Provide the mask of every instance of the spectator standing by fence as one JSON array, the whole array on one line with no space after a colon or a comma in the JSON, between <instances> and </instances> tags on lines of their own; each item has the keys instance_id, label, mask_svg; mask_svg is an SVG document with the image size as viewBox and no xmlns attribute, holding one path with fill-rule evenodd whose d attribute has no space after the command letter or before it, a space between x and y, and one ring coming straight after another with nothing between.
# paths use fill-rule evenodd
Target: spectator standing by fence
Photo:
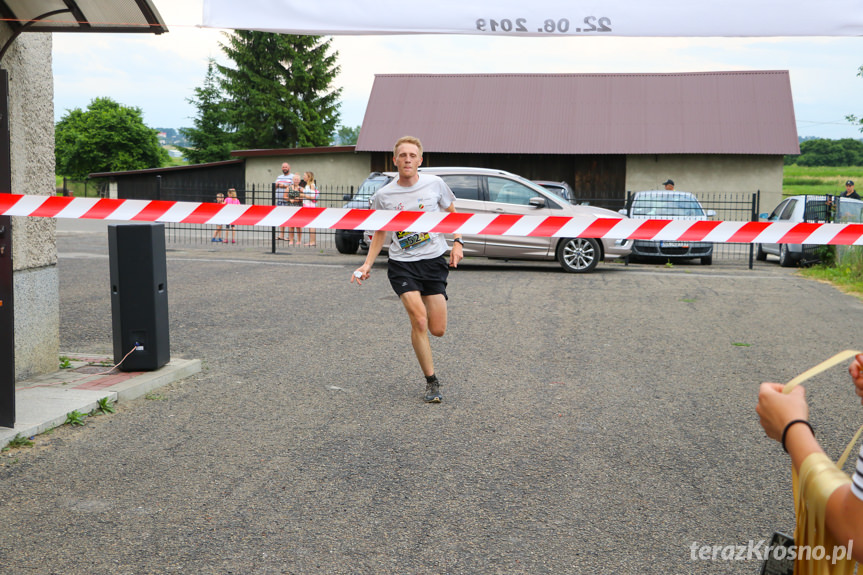
<instances>
[{"instance_id":1,"label":"spectator standing by fence","mask_svg":"<svg viewBox=\"0 0 863 575\"><path fill-rule=\"evenodd\" d=\"M312 208L316 207L319 195L315 180L314 172L306 171L302 179L299 184L300 192L300 197L303 207ZM309 237L309 242L305 245L311 247L316 246L316 230L310 227L308 231ZM298 235L301 241L302 233L301 228Z\"/></svg>"},{"instance_id":2,"label":"spectator standing by fence","mask_svg":"<svg viewBox=\"0 0 863 575\"><path fill-rule=\"evenodd\" d=\"M848 180L845 185L845 190L835 197L842 199L852 199L861 200L860 196L856 193L854 181ZM832 196L828 196L826 203L831 210L835 208L837 203Z\"/></svg>"},{"instance_id":3,"label":"spectator standing by fence","mask_svg":"<svg viewBox=\"0 0 863 575\"><path fill-rule=\"evenodd\" d=\"M215 242L219 243L223 241L222 238L223 225L218 225L214 234L210 242ZM216 198L216 203L221 204L225 204L225 196L221 193L217 193Z\"/></svg>"},{"instance_id":4,"label":"spectator standing by fence","mask_svg":"<svg viewBox=\"0 0 863 575\"><path fill-rule=\"evenodd\" d=\"M840 195L840 197L860 200L862 198L856 193L854 181L848 180L845 185L846 187L845 191Z\"/></svg>"},{"instance_id":5,"label":"spectator standing by fence","mask_svg":"<svg viewBox=\"0 0 863 575\"><path fill-rule=\"evenodd\" d=\"M299 188L300 178L299 174L294 173L291 178L291 183L286 189L285 196L289 207L301 207L301 201L299 197L300 192ZM290 226L288 228L288 245L299 245L301 242L301 228Z\"/></svg>"},{"instance_id":6,"label":"spectator standing by fence","mask_svg":"<svg viewBox=\"0 0 863 575\"><path fill-rule=\"evenodd\" d=\"M288 191L293 182L293 177L290 171L291 168L289 163L286 162L281 165L282 174L275 179L276 197L276 206L288 206ZM284 240L285 227L281 225L280 230L279 240Z\"/></svg>"}]
</instances>

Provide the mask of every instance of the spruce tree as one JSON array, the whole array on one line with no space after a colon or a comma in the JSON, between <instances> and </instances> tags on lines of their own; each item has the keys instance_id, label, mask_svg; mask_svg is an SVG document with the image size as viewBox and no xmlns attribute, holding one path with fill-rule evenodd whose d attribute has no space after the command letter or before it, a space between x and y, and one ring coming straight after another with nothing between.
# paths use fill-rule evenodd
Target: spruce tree
<instances>
[{"instance_id":1,"label":"spruce tree","mask_svg":"<svg viewBox=\"0 0 863 575\"><path fill-rule=\"evenodd\" d=\"M227 110L234 133L234 143L237 149L264 149L321 146L328 146L339 120L339 97L342 89L333 89L332 82L340 70L336 64L337 52L329 53L331 41L318 36L304 36L240 30L226 33L227 44L222 44L223 52L234 62L234 67L218 65L221 86L227 99Z\"/></svg>"},{"instance_id":2,"label":"spruce tree","mask_svg":"<svg viewBox=\"0 0 863 575\"><path fill-rule=\"evenodd\" d=\"M193 119L194 128L181 128L180 131L190 144L189 148L182 148L185 157L192 164L220 161L229 159L233 146L230 134L225 130L229 122L216 75L216 65L214 60L210 58L203 86L195 89L195 97L186 100L196 106L198 113L197 117Z\"/></svg>"}]
</instances>

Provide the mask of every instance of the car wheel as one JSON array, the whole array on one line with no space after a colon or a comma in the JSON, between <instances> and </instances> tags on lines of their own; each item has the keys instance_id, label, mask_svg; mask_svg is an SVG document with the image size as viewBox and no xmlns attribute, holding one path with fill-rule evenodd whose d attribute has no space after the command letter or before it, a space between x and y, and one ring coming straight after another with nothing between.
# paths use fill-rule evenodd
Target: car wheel
<instances>
[{"instance_id":1,"label":"car wheel","mask_svg":"<svg viewBox=\"0 0 863 575\"><path fill-rule=\"evenodd\" d=\"M572 273L586 273L592 271L598 263L601 253L598 241L590 238L568 238L561 241L558 245L556 253L556 258L560 264L564 271Z\"/></svg>"},{"instance_id":2,"label":"car wheel","mask_svg":"<svg viewBox=\"0 0 863 575\"><path fill-rule=\"evenodd\" d=\"M762 246L761 244L757 244L756 248L756 252L755 259L759 261L766 261L767 257L767 253L763 251Z\"/></svg>"},{"instance_id":3,"label":"car wheel","mask_svg":"<svg viewBox=\"0 0 863 575\"><path fill-rule=\"evenodd\" d=\"M339 253L346 254L356 254L359 246L359 240L349 237L345 234L341 234L337 232L335 235L335 244Z\"/></svg>"},{"instance_id":4,"label":"car wheel","mask_svg":"<svg viewBox=\"0 0 863 575\"><path fill-rule=\"evenodd\" d=\"M700 263L703 265L712 265L712 259L713 261L712 253L711 255L700 258Z\"/></svg>"},{"instance_id":5,"label":"car wheel","mask_svg":"<svg viewBox=\"0 0 863 575\"><path fill-rule=\"evenodd\" d=\"M779 263L781 267L793 267L795 264L795 260L791 256L790 252L786 244L781 244L779 248Z\"/></svg>"}]
</instances>

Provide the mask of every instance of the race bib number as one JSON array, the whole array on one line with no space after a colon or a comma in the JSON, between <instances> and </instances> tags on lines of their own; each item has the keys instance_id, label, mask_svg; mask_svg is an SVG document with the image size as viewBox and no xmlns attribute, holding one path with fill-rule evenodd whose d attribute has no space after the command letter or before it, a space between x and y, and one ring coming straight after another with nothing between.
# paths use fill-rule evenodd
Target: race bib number
<instances>
[{"instance_id":1,"label":"race bib number","mask_svg":"<svg viewBox=\"0 0 863 575\"><path fill-rule=\"evenodd\" d=\"M412 232L396 232L396 237L401 248L401 249L406 251L411 250L421 245L425 244L431 240L430 236L428 232L422 232L418 233Z\"/></svg>"}]
</instances>

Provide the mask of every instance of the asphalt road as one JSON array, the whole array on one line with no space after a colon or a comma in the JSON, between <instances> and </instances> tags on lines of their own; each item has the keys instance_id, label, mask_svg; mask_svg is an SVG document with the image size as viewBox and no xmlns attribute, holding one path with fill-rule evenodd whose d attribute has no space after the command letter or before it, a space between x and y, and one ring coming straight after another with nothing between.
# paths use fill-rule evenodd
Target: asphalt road
<instances>
[{"instance_id":1,"label":"asphalt road","mask_svg":"<svg viewBox=\"0 0 863 575\"><path fill-rule=\"evenodd\" d=\"M411 349L406 316L386 282L384 259L360 289L348 279L362 257L306 250L272 255L259 248L170 246L168 255L171 355L204 360L204 372L75 429L64 428L38 438L36 447L0 456L0 572L13 574L552 573L756 573L759 560L693 560L693 548L757 544L776 530L793 531L790 462L778 444L765 438L753 410L760 381L785 381L840 350L860 346L863 302L772 263L748 270L743 261L706 267L605 264L588 276L564 274L556 265L469 261L450 276L449 333L432 343L445 399L439 406L422 403L423 381ZM110 353L112 346L106 234L102 232L60 231L61 350ZM863 416L844 367L832 370L810 385L814 426L832 454L837 455Z\"/></svg>"}]
</instances>

